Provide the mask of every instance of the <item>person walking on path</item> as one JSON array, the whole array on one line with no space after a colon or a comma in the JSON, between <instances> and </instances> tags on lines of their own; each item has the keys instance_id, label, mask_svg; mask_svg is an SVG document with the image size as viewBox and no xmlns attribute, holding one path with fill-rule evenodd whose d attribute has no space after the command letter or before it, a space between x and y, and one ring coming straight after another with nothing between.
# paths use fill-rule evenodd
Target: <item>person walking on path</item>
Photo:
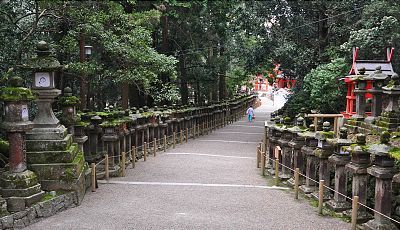
<instances>
[{"instance_id":1,"label":"person walking on path","mask_svg":"<svg viewBox=\"0 0 400 230\"><path fill-rule=\"evenodd\" d=\"M252 106L252 105L247 109L246 113L248 116L248 121L251 122L252 122L254 115L254 110Z\"/></svg>"}]
</instances>

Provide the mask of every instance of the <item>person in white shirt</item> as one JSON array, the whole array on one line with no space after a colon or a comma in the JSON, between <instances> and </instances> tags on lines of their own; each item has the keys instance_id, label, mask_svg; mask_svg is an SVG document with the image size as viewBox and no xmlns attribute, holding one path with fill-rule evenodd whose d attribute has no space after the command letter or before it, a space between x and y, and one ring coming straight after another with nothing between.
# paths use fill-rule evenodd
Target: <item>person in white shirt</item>
<instances>
[{"instance_id":1,"label":"person in white shirt","mask_svg":"<svg viewBox=\"0 0 400 230\"><path fill-rule=\"evenodd\" d=\"M251 122L252 122L254 115L254 110L252 106L251 106L247 109L246 113L248 116L248 121Z\"/></svg>"}]
</instances>

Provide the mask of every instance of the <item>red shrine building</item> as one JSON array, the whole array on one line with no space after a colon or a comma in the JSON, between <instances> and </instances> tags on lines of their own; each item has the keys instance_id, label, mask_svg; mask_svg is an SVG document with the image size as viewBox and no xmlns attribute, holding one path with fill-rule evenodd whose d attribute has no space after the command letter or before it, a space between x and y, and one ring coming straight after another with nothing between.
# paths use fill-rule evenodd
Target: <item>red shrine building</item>
<instances>
[{"instance_id":1,"label":"red shrine building","mask_svg":"<svg viewBox=\"0 0 400 230\"><path fill-rule=\"evenodd\" d=\"M275 66L273 70L273 73L267 73L267 77L261 73L257 73L252 83L253 83L254 89L256 91L267 91L268 87L272 87L274 83L276 88L293 88L296 82L294 75L290 70L281 69L280 64L275 64ZM273 84L269 83L268 79L272 79Z\"/></svg>"},{"instance_id":2,"label":"red shrine building","mask_svg":"<svg viewBox=\"0 0 400 230\"><path fill-rule=\"evenodd\" d=\"M394 73L391 61L392 61L394 48L388 48L386 54L386 60L358 60L359 50L359 47L353 48L353 61L351 69L348 76L343 79L346 84L347 89L346 102L346 111L342 112L342 113L346 119L352 116L356 113L355 109L356 101L356 97L354 92L355 88L355 82L353 78L354 76L359 74L358 68L359 69L363 67L365 68L365 75L369 75L375 71L376 67L380 66L383 73L384 73L390 76ZM367 80L366 90L371 89L372 87L372 82ZM372 96L369 92L365 94L366 99L372 98Z\"/></svg>"}]
</instances>

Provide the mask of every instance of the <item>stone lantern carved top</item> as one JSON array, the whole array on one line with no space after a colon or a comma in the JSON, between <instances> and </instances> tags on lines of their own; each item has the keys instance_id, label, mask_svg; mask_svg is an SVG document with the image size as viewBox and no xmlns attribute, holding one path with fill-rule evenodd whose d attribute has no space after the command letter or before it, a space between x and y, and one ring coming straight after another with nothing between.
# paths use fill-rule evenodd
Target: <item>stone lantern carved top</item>
<instances>
[{"instance_id":1,"label":"stone lantern carved top","mask_svg":"<svg viewBox=\"0 0 400 230\"><path fill-rule=\"evenodd\" d=\"M37 57L33 59L29 66L31 69L35 69L37 71L55 71L61 68L62 67L58 60L53 56L48 43L44 41L40 41L37 45Z\"/></svg>"},{"instance_id":2,"label":"stone lantern carved top","mask_svg":"<svg viewBox=\"0 0 400 230\"><path fill-rule=\"evenodd\" d=\"M365 79L370 80L384 80L388 78L389 76L385 73L382 72L381 67L382 66L377 66L374 72L367 76Z\"/></svg>"},{"instance_id":3,"label":"stone lantern carved top","mask_svg":"<svg viewBox=\"0 0 400 230\"><path fill-rule=\"evenodd\" d=\"M346 127L341 127L339 133L339 138L331 138L327 139L327 141L330 145L340 147L345 146L349 146L353 143L352 140L348 139L348 131Z\"/></svg>"},{"instance_id":4,"label":"stone lantern carved top","mask_svg":"<svg viewBox=\"0 0 400 230\"><path fill-rule=\"evenodd\" d=\"M333 138L334 134L334 132L329 130L331 129L330 124L329 122L323 122L323 128L322 126L323 131L317 131L315 137L317 139L321 141L324 141L328 139L329 138Z\"/></svg>"},{"instance_id":5,"label":"stone lantern carved top","mask_svg":"<svg viewBox=\"0 0 400 230\"><path fill-rule=\"evenodd\" d=\"M27 101L31 101L35 99L35 95L30 89L22 87L22 78L18 77L12 77L9 81L10 83L10 87L1 88L0 93L0 100L3 101L8 102Z\"/></svg>"},{"instance_id":6,"label":"stone lantern carved top","mask_svg":"<svg viewBox=\"0 0 400 230\"><path fill-rule=\"evenodd\" d=\"M288 128L288 131L292 133L298 133L307 131L306 127L303 126L304 122L304 118L302 117L298 117L296 120L296 125L294 127L290 128Z\"/></svg>"},{"instance_id":7,"label":"stone lantern carved top","mask_svg":"<svg viewBox=\"0 0 400 230\"><path fill-rule=\"evenodd\" d=\"M391 77L391 79L389 83L386 86L382 87L384 89L385 93L392 94L398 94L398 92L396 93L392 92L395 91L400 91L400 79L397 73L394 73Z\"/></svg>"}]
</instances>

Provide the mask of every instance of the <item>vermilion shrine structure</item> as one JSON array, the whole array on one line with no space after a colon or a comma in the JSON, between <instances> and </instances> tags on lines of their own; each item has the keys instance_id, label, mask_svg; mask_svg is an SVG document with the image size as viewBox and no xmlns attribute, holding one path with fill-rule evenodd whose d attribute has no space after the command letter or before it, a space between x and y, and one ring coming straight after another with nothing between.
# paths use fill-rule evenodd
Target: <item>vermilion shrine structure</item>
<instances>
[{"instance_id":1,"label":"vermilion shrine structure","mask_svg":"<svg viewBox=\"0 0 400 230\"><path fill-rule=\"evenodd\" d=\"M394 73L391 61L392 61L394 48L388 48L386 54L386 60L358 60L359 48L357 47L353 49L353 63L349 75L344 78L347 88L346 105L346 111L342 112L345 118L349 118L356 114L356 108L355 110L356 102L356 96L355 92L356 84L356 78L353 77L356 75L360 75L359 69L363 68L363 75L369 75L373 73L376 69L379 66L382 73L386 74L390 77ZM365 95L365 99L373 99L373 95L371 94L373 86L373 79L365 81L366 85L364 90L366 90ZM369 116L369 111L367 113Z\"/></svg>"},{"instance_id":2,"label":"vermilion shrine structure","mask_svg":"<svg viewBox=\"0 0 400 230\"><path fill-rule=\"evenodd\" d=\"M273 69L273 73L268 73L268 78L273 79L273 81L275 85L275 87L280 88L293 88L296 82L296 80L292 73L288 70L282 70L280 66L280 64L275 64L275 68ZM257 73L253 81L254 89L256 91L267 91L269 86L271 86L268 81L263 74L259 73Z\"/></svg>"}]
</instances>

